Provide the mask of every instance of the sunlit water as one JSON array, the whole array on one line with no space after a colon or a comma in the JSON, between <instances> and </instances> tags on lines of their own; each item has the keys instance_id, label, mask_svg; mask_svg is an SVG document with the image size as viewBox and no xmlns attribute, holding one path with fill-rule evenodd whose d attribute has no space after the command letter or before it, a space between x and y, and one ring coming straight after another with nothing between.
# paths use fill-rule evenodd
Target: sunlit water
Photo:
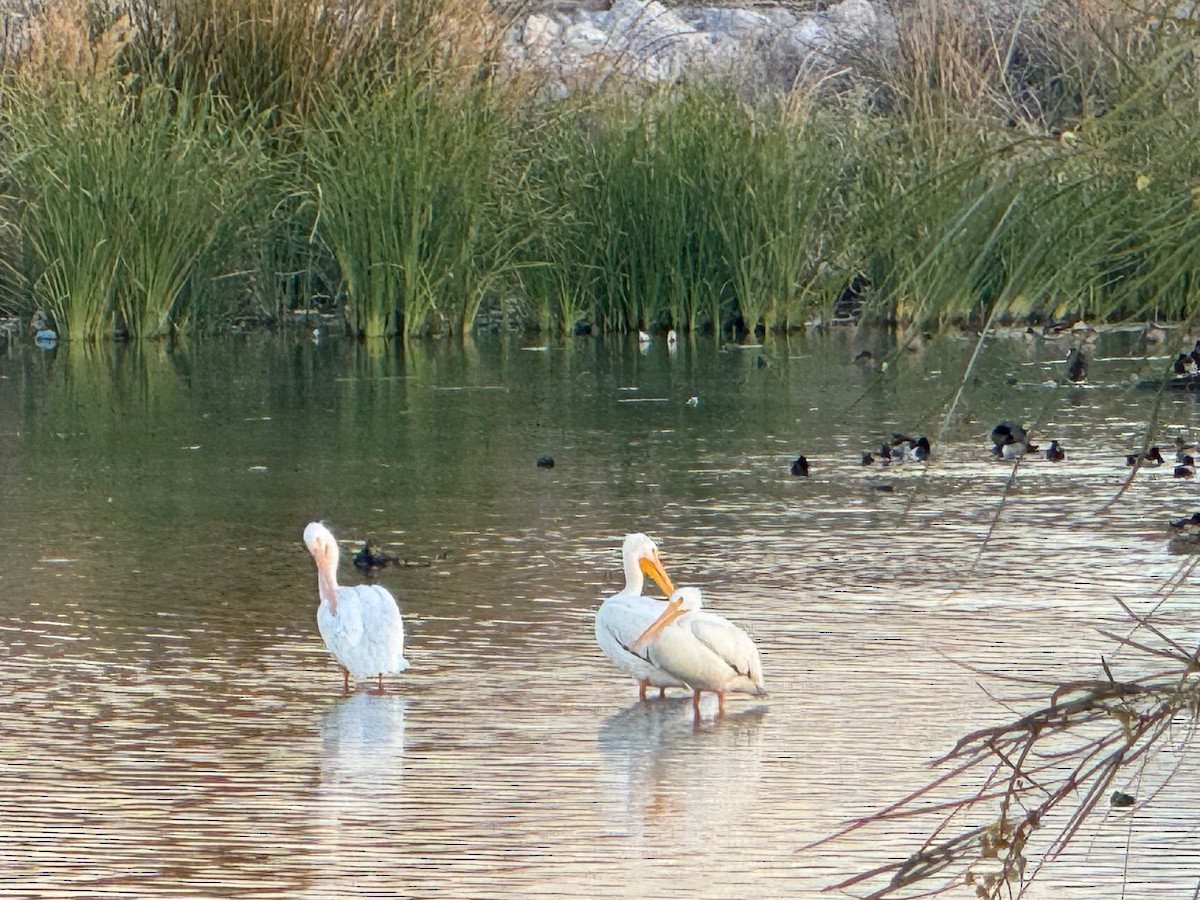
<instances>
[{"instance_id":1,"label":"sunlit water","mask_svg":"<svg viewBox=\"0 0 1200 900\"><path fill-rule=\"evenodd\" d=\"M914 850L929 823L903 822L803 851L804 846L918 788L934 775L928 764L967 731L1029 711L1032 702L1005 708L985 692L1046 695L1048 689L989 681L981 672L1062 680L1097 677L1102 654L1130 678L1148 665L1099 632L1129 630L1114 595L1148 612L1185 643L1200 636L1191 582L1168 597L1189 558L1167 554L1165 520L1200 509L1196 483L1144 470L1115 504L1156 399L1127 380L1164 369L1164 348L1125 334L1101 338L1085 387L1054 387L1068 344L1010 339L989 347L954 402L973 344L951 336L894 356L882 375L851 362L864 346L884 360L895 347L849 333L803 335L750 350L586 340L544 347L487 337L471 345L391 347L262 335L178 348L3 350L0 369L0 894L61 897L610 896L801 897ZM731 700L724 720L706 703L698 725L684 696L639 705L635 685L602 658L591 633L594 609L620 586L620 537L637 529L656 537L675 582L702 586L708 605L743 625L761 646L770 697ZM1040 878L1030 896L1190 896L1200 879L1200 847L1193 823L1200 782L1182 736L1126 788L1143 797L1179 767L1161 794L1130 812L1105 811ZM340 695L341 680L316 631L316 571L299 538L307 521L323 518L343 541L342 582L360 581L349 556L369 536L411 563L377 575L402 605L412 668L377 694ZM987 455L987 431L1002 417L1038 423L1038 439L1060 438L1070 457L1061 465L1029 457L1017 472ZM935 436L933 463L864 469L859 458L895 430ZM1157 417L1161 442L1196 425L1195 398L1167 395ZM791 478L787 465L801 451L815 464L810 479Z\"/></svg>"}]
</instances>

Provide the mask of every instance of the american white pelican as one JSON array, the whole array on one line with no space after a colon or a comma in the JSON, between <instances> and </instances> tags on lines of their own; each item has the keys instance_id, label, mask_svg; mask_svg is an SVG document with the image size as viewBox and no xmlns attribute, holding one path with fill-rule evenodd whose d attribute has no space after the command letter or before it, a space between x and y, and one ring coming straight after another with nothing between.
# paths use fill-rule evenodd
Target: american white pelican
<instances>
[{"instance_id":1,"label":"american white pelican","mask_svg":"<svg viewBox=\"0 0 1200 900\"><path fill-rule=\"evenodd\" d=\"M667 595L672 592L673 586L661 562L656 544L646 534L636 533L625 536L622 550L626 585L621 591L605 600L596 613L595 628L597 642L606 656L639 682L639 698L645 701L647 688L652 685L659 688L661 697L667 687L684 686L682 682L649 662L644 652L632 649L637 638L653 625L667 607L666 601L641 595L645 575L649 575Z\"/></svg>"},{"instance_id":2,"label":"american white pelican","mask_svg":"<svg viewBox=\"0 0 1200 900\"><path fill-rule=\"evenodd\" d=\"M701 693L705 691L716 693L718 700L718 714L723 715L725 692L740 692L758 696L765 695L761 662L758 650L753 641L744 631L722 616L701 611L702 599L699 588L681 588L673 592L666 608L659 617L637 640L633 646L641 649L652 664L693 689L693 707L698 718Z\"/></svg>"},{"instance_id":3,"label":"american white pelican","mask_svg":"<svg viewBox=\"0 0 1200 900\"><path fill-rule=\"evenodd\" d=\"M339 549L333 534L322 523L312 522L304 530L304 540L317 565L320 602L317 614L318 629L327 647L339 664L344 677L344 689L349 692L350 678L360 679L378 676L379 690L383 690L383 675L403 672L409 666L403 655L404 636L402 620L394 597L383 587L376 585L341 587L337 584Z\"/></svg>"}]
</instances>

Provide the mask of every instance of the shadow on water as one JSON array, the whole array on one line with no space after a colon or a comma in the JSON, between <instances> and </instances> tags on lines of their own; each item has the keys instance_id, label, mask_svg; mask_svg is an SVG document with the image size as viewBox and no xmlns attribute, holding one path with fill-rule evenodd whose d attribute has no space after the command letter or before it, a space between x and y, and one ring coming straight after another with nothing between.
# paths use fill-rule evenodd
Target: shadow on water
<instances>
[{"instance_id":1,"label":"shadow on water","mask_svg":"<svg viewBox=\"0 0 1200 900\"><path fill-rule=\"evenodd\" d=\"M887 339L844 332L797 335L746 351L687 341L679 349L586 339L544 348L487 336L461 345L397 345L259 335L222 341L0 354L0 673L0 890L26 895L354 896L358 894L804 896L912 846L906 828L798 856L797 849L926 782L926 764L970 727L1005 718L962 664L1003 675L1068 679L1091 674L1123 617L1113 593L1143 610L1159 603L1182 576L1162 524L1197 509L1193 487L1163 470L1140 471L1119 503L1097 515L1126 482L1125 455L1141 442L1154 398L1127 385L1159 364L1127 336L1101 336L1084 387L1053 387L1066 352L1052 341L1004 341L987 349L928 465L863 468L860 456L896 431L936 434L974 347L949 335L900 353ZM620 537L636 529L657 537L674 581L703 587L706 604L745 627L760 644L771 697L693 724L689 697L631 705L637 689L602 658L591 635L594 609L621 585ZM376 573L404 611L411 671L388 683L389 694L339 697L340 679L315 630L316 578L299 533L314 518L326 519L342 542L344 583L361 581L348 559L368 536L395 555L432 564ZM1142 819L1103 822L1044 876L1043 896L1068 896L1134 872L1150 892L1200 878L1200 859L1179 839L1168 858L1143 851L1165 833ZM1030 458L1016 471L987 454L987 432L1001 418L1040 422L1038 435L1063 441L1066 463ZM1158 411L1162 443L1194 426L1196 397L1174 396ZM1200 796L1200 779L1182 771L1171 787L1188 804ZM1194 639L1189 615L1169 603L1159 613ZM814 463L811 478L791 478L787 466L801 451ZM887 373L853 362L864 347L890 362Z\"/></svg>"}]
</instances>

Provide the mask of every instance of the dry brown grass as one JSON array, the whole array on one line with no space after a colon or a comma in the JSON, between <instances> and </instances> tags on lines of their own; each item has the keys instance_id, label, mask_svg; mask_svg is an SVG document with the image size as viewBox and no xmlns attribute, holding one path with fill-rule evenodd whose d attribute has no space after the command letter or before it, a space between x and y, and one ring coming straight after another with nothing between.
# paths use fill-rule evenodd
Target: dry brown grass
<instances>
[{"instance_id":1,"label":"dry brown grass","mask_svg":"<svg viewBox=\"0 0 1200 900\"><path fill-rule=\"evenodd\" d=\"M30 6L28 14L4 17L0 60L6 69L35 83L68 80L84 83L115 72L136 84L145 79L217 93L236 109L281 110L307 115L323 86L366 89L379 80L423 70L453 84L456 78L464 83L488 76L494 67L500 39L509 20L494 13L486 0L344 0L135 0L119 6L97 0L60 0Z\"/></svg>"},{"instance_id":2,"label":"dry brown grass","mask_svg":"<svg viewBox=\"0 0 1200 900\"><path fill-rule=\"evenodd\" d=\"M998 10L947 0L890 0L888 8L897 26L895 54L869 62L862 69L881 85L881 94L910 119L934 127L960 128L971 121L988 128L997 124L1037 132L1054 131L1086 117L1104 112L1117 96L1127 92L1129 77L1137 77L1136 61L1153 59L1161 50L1161 41L1193 26L1189 15L1157 4L1147 9L1121 0L1052 0L1037 4L1014 2Z\"/></svg>"},{"instance_id":3,"label":"dry brown grass","mask_svg":"<svg viewBox=\"0 0 1200 900\"><path fill-rule=\"evenodd\" d=\"M4 16L0 61L6 69L31 81L86 80L108 71L130 35L130 18L94 0L60 0L48 4L28 5L28 12Z\"/></svg>"}]
</instances>

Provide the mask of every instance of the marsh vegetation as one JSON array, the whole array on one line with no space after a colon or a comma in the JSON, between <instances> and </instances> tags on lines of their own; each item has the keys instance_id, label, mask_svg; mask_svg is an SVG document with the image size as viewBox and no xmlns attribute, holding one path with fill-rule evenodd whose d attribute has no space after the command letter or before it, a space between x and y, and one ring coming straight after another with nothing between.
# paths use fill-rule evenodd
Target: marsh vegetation
<instances>
[{"instance_id":1,"label":"marsh vegetation","mask_svg":"<svg viewBox=\"0 0 1200 900\"><path fill-rule=\"evenodd\" d=\"M368 336L467 332L483 307L553 331L666 328L742 335L855 313L925 326L1015 318L1187 318L1198 256L1197 25L1177 4L1048 3L989 20L941 0L896 6L897 45L798 81L791 91L746 97L734 83L687 83L653 90L629 83L547 100L533 80L500 66L498 46L512 15L469 0L358 0L334 12L321 0L139 3L118 14L105 4L74 0L57 4L4 52L0 303L9 314L47 308L70 339L145 338L224 323L236 312L272 317L312 306L344 312L350 330Z\"/></svg>"}]
</instances>

